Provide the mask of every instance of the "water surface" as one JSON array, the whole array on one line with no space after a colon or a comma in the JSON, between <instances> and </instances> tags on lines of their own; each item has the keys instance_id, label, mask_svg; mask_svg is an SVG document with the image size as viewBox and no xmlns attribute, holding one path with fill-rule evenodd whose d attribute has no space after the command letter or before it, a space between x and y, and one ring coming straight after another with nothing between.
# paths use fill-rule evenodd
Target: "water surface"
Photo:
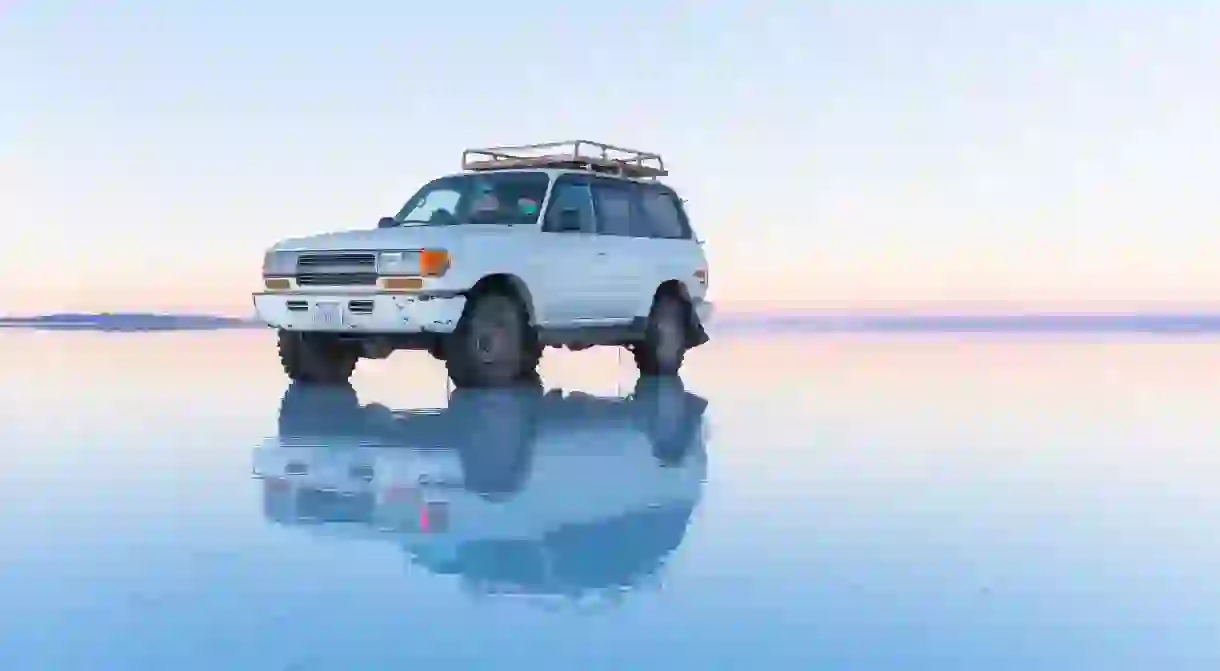
<instances>
[{"instance_id":1,"label":"water surface","mask_svg":"<svg viewBox=\"0 0 1220 671\"><path fill-rule=\"evenodd\" d=\"M399 354L385 362L363 362L350 393L295 389L281 376L267 332L117 334L0 332L0 596L0 669L382 669L436 661L448 668L742 668L1213 669L1220 666L1220 457L1220 346L1203 340L897 335L731 336L693 353L681 384L638 384L627 362L609 352L547 353L540 386L503 394L448 394L441 366L425 355Z\"/></svg>"}]
</instances>

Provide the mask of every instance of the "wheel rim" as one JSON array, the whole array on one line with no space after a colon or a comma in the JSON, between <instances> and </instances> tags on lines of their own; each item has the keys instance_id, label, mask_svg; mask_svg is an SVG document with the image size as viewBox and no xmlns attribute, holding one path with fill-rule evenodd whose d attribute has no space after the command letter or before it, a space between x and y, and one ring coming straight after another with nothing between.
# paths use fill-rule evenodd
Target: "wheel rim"
<instances>
[{"instance_id":1,"label":"wheel rim","mask_svg":"<svg viewBox=\"0 0 1220 671\"><path fill-rule=\"evenodd\" d=\"M492 363L500 359L505 349L505 343L507 336L505 329L499 326L489 327L475 336L475 351L480 361L485 364Z\"/></svg>"},{"instance_id":2,"label":"wheel rim","mask_svg":"<svg viewBox=\"0 0 1220 671\"><path fill-rule=\"evenodd\" d=\"M516 341L513 316L499 306L488 308L476 314L471 325L472 350L475 358L481 365L496 365L512 361L514 350L519 349Z\"/></svg>"}]
</instances>

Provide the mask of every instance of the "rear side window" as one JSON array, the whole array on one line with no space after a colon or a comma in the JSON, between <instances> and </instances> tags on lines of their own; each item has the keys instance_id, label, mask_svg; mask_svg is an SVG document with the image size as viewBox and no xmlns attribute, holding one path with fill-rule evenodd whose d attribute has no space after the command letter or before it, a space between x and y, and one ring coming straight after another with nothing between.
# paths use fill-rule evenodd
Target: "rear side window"
<instances>
[{"instance_id":1,"label":"rear side window","mask_svg":"<svg viewBox=\"0 0 1220 671\"><path fill-rule=\"evenodd\" d=\"M685 239L690 237L689 226L677 196L670 190L654 185L642 185L639 190L640 196L641 213L645 222L640 228L646 232L647 237L672 239Z\"/></svg>"},{"instance_id":2,"label":"rear side window","mask_svg":"<svg viewBox=\"0 0 1220 671\"><path fill-rule=\"evenodd\" d=\"M597 214L598 232L603 235L626 236L633 235L633 226L634 194L630 184L608 180L597 180L593 186L593 196Z\"/></svg>"}]
</instances>

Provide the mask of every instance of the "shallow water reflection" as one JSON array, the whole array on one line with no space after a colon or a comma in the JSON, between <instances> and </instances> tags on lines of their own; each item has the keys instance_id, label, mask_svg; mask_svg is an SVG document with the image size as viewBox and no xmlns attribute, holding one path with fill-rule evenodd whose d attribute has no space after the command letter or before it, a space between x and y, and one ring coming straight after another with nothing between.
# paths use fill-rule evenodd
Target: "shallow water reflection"
<instances>
[{"instance_id":1,"label":"shallow water reflection","mask_svg":"<svg viewBox=\"0 0 1220 671\"><path fill-rule=\"evenodd\" d=\"M262 485L264 517L273 524L301 527L322 536L377 541L399 545L411 564L437 574L459 576L465 592L479 598L511 598L546 607L592 608L615 605L628 590L657 588L667 556L680 546L700 498L708 467L703 424L708 401L686 391L681 380L641 380L630 395L619 398L543 389L538 383L511 390L455 390L447 407L393 410L377 403L361 405L353 389L289 386L280 405L278 435L254 450L254 473Z\"/></svg>"}]
</instances>

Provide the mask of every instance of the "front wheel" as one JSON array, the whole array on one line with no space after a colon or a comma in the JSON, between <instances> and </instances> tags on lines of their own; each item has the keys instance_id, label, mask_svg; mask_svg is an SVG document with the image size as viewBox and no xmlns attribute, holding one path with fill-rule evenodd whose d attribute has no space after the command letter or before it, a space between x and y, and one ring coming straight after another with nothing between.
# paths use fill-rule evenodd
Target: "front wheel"
<instances>
[{"instance_id":1,"label":"front wheel","mask_svg":"<svg viewBox=\"0 0 1220 671\"><path fill-rule=\"evenodd\" d=\"M359 357L357 351L331 334L298 332L279 330L277 344L279 355L284 371L293 382L336 385L347 383L354 371Z\"/></svg>"},{"instance_id":2,"label":"front wheel","mask_svg":"<svg viewBox=\"0 0 1220 671\"><path fill-rule=\"evenodd\" d=\"M677 375L683 363L687 345L686 330L688 311L688 306L681 298L668 294L660 294L655 300L649 315L644 340L634 345L632 351L640 374L647 376L672 376Z\"/></svg>"},{"instance_id":3,"label":"front wheel","mask_svg":"<svg viewBox=\"0 0 1220 671\"><path fill-rule=\"evenodd\" d=\"M450 378L457 387L501 387L518 383L536 361L532 355L531 344L527 334L528 324L523 308L515 298L504 294L488 292L471 297L455 331L447 338L445 350L445 364Z\"/></svg>"}]
</instances>

